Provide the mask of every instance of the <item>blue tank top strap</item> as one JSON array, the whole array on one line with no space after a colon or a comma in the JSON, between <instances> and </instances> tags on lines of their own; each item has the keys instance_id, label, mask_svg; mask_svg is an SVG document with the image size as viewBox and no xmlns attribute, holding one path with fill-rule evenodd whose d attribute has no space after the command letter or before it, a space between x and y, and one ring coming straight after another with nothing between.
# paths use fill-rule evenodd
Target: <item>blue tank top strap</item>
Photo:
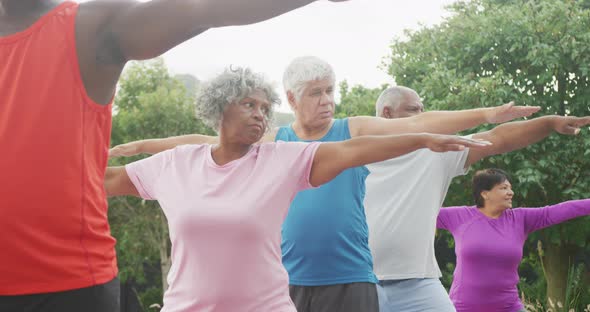
<instances>
[{"instance_id":1,"label":"blue tank top strap","mask_svg":"<svg viewBox=\"0 0 590 312\"><path fill-rule=\"evenodd\" d=\"M351 138L348 122L348 118L344 118L342 119L335 119L333 125L325 136L320 139L314 141L326 142L329 141L338 141L347 140ZM308 140L304 140L300 139L294 131L291 125L287 126L280 127L275 137L275 141L298 141L309 142Z\"/></svg>"}]
</instances>

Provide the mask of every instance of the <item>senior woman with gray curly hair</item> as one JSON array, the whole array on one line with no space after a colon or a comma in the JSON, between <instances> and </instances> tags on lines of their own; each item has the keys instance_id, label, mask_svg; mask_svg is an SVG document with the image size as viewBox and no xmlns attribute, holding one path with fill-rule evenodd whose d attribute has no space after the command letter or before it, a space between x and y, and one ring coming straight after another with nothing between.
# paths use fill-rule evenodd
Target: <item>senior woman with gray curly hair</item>
<instances>
[{"instance_id":1,"label":"senior woman with gray curly hair","mask_svg":"<svg viewBox=\"0 0 590 312\"><path fill-rule=\"evenodd\" d=\"M280 101L274 89L262 76L248 69L239 68L226 70L207 84L198 98L197 113L209 125L219 131L219 144L183 145L122 167L108 167L105 179L105 189L109 196L131 195L158 201L168 220L172 245L172 266L168 277L169 287L164 296L164 311L297 311L289 296L288 275L281 262L281 226L293 198L299 191L324 184L346 169L388 159L423 148L441 152L486 146L486 142L445 135L415 134L392 136L367 136L339 142L319 143L287 142L258 143L265 133L275 105Z\"/></svg>"}]
</instances>

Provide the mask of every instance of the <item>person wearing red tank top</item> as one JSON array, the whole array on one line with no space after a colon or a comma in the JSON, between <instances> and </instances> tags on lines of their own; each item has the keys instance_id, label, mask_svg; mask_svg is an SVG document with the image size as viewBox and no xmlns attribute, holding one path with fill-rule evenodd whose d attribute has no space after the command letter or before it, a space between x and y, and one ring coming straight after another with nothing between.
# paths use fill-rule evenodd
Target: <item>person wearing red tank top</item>
<instances>
[{"instance_id":1,"label":"person wearing red tank top","mask_svg":"<svg viewBox=\"0 0 590 312\"><path fill-rule=\"evenodd\" d=\"M80 4L69 1L41 0L0 0L0 147L3 153L0 165L0 188L3 194L0 198L0 249L4 251L0 261L0 311L58 311L113 312L119 310L119 286L114 245L107 219L107 203L103 185L111 127L111 106L117 82L127 61L153 58L210 28L259 22L308 4L316 0L190 0L137 2L132 0L90 1Z\"/></svg>"}]
</instances>

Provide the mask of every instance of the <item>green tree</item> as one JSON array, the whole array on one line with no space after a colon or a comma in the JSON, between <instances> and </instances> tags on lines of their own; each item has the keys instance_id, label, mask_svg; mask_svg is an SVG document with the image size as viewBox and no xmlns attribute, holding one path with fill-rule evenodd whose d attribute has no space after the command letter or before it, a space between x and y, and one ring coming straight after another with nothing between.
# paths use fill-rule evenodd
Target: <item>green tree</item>
<instances>
[{"instance_id":1,"label":"green tree","mask_svg":"<svg viewBox=\"0 0 590 312\"><path fill-rule=\"evenodd\" d=\"M162 59L156 59L150 61L134 63L127 69L121 78L114 108L112 139L112 145L148 138L165 137L193 133L213 134L214 133L195 117L194 108L195 92L199 81L193 77L181 77L182 81L170 76ZM157 202L128 197L118 197L109 200L109 216L113 234L118 239L117 252L121 279L125 281L131 279L141 286L143 290L140 294L144 306L161 302L163 291L168 287L166 277L170 268L170 245L167 221ZM111 161L110 165L121 165L145 157L141 156L128 159L116 159ZM185 85L194 90L188 91Z\"/></svg>"},{"instance_id":2,"label":"green tree","mask_svg":"<svg viewBox=\"0 0 590 312\"><path fill-rule=\"evenodd\" d=\"M398 84L408 86L418 91L429 109L460 109L495 105L513 100L519 104L538 105L543 108L543 114L588 115L590 111L590 82L589 77L590 55L590 14L587 1L563 0L476 0L458 2L448 7L452 14L442 24L406 32L406 40L394 40L391 46L391 55L385 59L384 65ZM512 173L517 194L515 204L522 206L541 206L569 200L590 197L590 139L587 130L575 138L553 135L542 142L521 151L489 158L475 167L501 167ZM586 217L541 231L531 236L529 243L535 245L541 241L541 248L528 247L541 261L546 284L546 296L554 303L558 302L581 311L580 295L590 296L590 281L586 280L580 294L567 297L568 276L580 261L581 254L588 253L590 240L590 218ZM468 179L456 179L447 199L447 205L472 203L468 192L470 188Z\"/></svg>"},{"instance_id":3,"label":"green tree","mask_svg":"<svg viewBox=\"0 0 590 312\"><path fill-rule=\"evenodd\" d=\"M339 84L341 98L340 103L336 106L335 115L336 118L343 118L351 116L375 116L375 103L380 94L388 85L383 85L378 88L366 88L360 85L356 85L350 88L346 80Z\"/></svg>"}]
</instances>

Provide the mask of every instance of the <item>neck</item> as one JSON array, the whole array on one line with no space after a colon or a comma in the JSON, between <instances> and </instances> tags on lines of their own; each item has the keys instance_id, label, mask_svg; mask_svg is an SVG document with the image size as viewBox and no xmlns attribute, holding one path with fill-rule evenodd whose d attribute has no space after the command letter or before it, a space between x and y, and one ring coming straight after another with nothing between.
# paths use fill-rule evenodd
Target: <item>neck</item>
<instances>
[{"instance_id":1,"label":"neck","mask_svg":"<svg viewBox=\"0 0 590 312\"><path fill-rule=\"evenodd\" d=\"M252 145L235 143L231 143L224 140L220 136L220 144L212 148L212 156L214 161L219 165L223 165L240 158L247 154L250 149L251 149Z\"/></svg>"},{"instance_id":2,"label":"neck","mask_svg":"<svg viewBox=\"0 0 590 312\"><path fill-rule=\"evenodd\" d=\"M488 205L484 205L484 207L478 209L483 213L483 214L491 218L498 218L503 214L504 210L499 207L495 207Z\"/></svg>"},{"instance_id":3,"label":"neck","mask_svg":"<svg viewBox=\"0 0 590 312\"><path fill-rule=\"evenodd\" d=\"M324 124L320 126L308 126L303 124L296 120L293 124L292 127L294 131L298 137L304 140L316 140L320 139L328 133L333 124L334 120L333 119L328 123Z\"/></svg>"}]
</instances>

